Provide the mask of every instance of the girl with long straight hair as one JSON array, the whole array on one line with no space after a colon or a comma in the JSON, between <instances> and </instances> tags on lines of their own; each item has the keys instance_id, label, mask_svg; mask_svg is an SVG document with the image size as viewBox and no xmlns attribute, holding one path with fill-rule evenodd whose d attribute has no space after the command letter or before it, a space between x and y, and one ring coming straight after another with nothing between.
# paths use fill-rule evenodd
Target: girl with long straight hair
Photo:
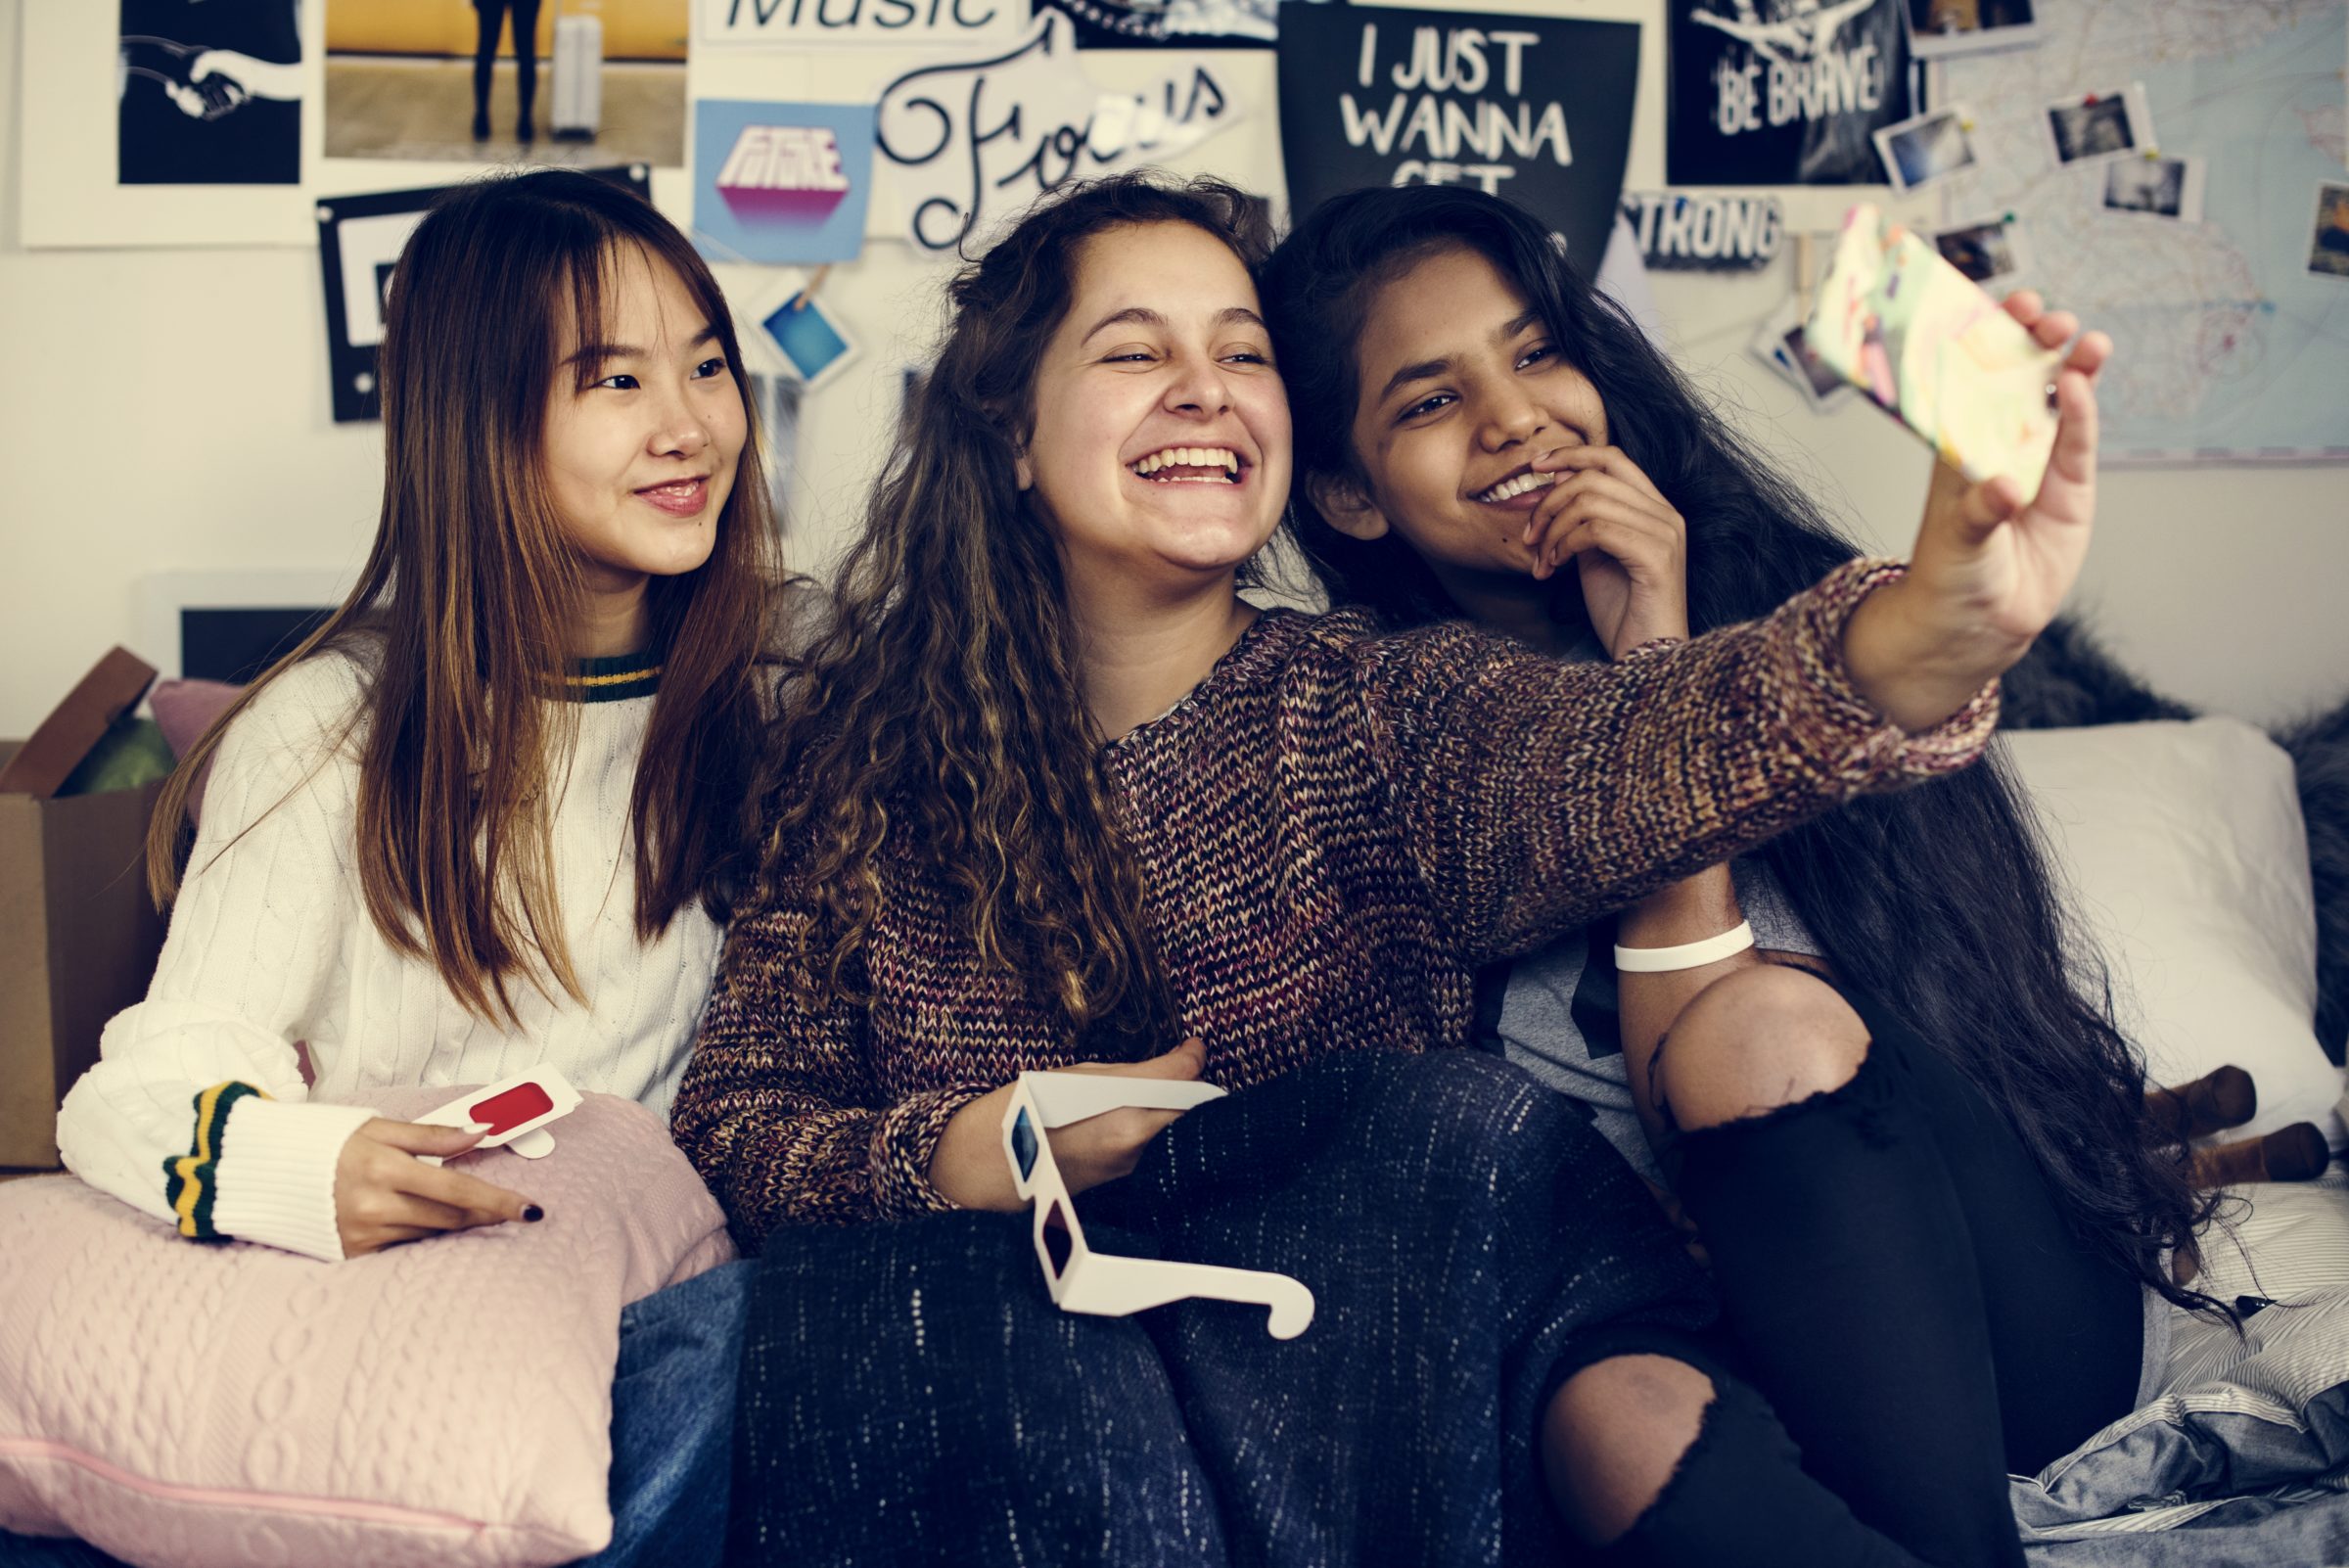
<instances>
[{"instance_id":1,"label":"girl with long straight hair","mask_svg":"<svg viewBox=\"0 0 2349 1568\"><path fill-rule=\"evenodd\" d=\"M157 894L177 903L149 996L109 1023L98 1063L66 1097L57 1133L64 1162L84 1179L198 1239L238 1238L334 1261L472 1226L541 1219L530 1199L435 1162L472 1147L475 1133L381 1119L341 1100L359 1086L483 1084L550 1063L576 1084L668 1110L719 951L724 891L769 705L761 652L778 587L759 445L724 298L687 240L632 192L584 174L559 171L485 180L449 195L417 226L392 276L380 359L386 459L381 524L355 588L311 637L253 683L182 762L158 807L148 863ZM208 764L200 827L181 877L183 807Z\"/></svg>"},{"instance_id":2,"label":"girl with long straight hair","mask_svg":"<svg viewBox=\"0 0 2349 1568\"><path fill-rule=\"evenodd\" d=\"M1711 1315L1701 1273L1625 1163L1561 1098L1471 1043L1475 975L1853 796L1961 768L1989 738L1996 676L2050 618L2086 549L2094 459L2093 341L2063 371L2061 474L2027 507L2009 484L1935 498L1911 568L1853 562L1757 623L1611 664L1564 664L1467 626L1382 632L1369 615L1258 611L1234 590L1289 503L1291 417L1250 272L1266 237L1238 191L1128 175L1052 199L955 278L952 325L878 487L781 732L758 896L739 914L673 1123L760 1265L744 1335L732 1558L796 1563L1487 1562L1545 1559L1615 1511L1664 1518L1670 1561L1913 1564L1804 1472L1767 1410L1688 1335ZM1073 1203L1089 1248L1294 1275L1318 1303L1302 1338L1269 1339L1262 1312L1189 1299L1137 1318L1061 1314L1046 1287L1074 1255ZM1004 1130L1024 1072L1051 1069L1214 1084L1236 1092L1187 1112L1120 1108L1055 1130L1056 1207L1019 1213L1036 1155Z\"/></svg>"},{"instance_id":3,"label":"girl with long straight hair","mask_svg":"<svg viewBox=\"0 0 2349 1568\"><path fill-rule=\"evenodd\" d=\"M2172 1265L2211 1211L2190 1187L2176 1140L2145 1114L2142 1061L2065 966L2075 950L2026 807L1998 755L1929 790L1861 798L1647 899L1491 976L1487 1017L1506 1053L1569 1093L1653 1183L1671 1186L1704 1239L1752 1375L1819 1475L1888 1535L1955 1561L2018 1561L2004 1477L2034 1473L2132 1407L2163 1362L2167 1304L2210 1308ZM1352 193L1321 206L1285 240L1264 275L1267 313L1297 413L1296 539L1333 603L1366 606L1390 628L1466 617L1563 658L1623 659L1643 643L1747 621L1859 554L1708 409L1635 325L1578 276L1539 221L1482 193L1417 187ZM1674 969L1615 969L1612 952L1702 944L1743 925L1825 978L1765 963L1751 942L1732 940Z\"/></svg>"}]
</instances>

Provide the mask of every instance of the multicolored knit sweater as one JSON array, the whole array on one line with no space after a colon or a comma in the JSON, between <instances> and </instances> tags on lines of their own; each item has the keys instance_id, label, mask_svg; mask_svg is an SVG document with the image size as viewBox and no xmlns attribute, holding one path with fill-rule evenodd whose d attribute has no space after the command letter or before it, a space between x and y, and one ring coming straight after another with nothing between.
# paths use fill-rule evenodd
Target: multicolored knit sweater
<instances>
[{"instance_id":1,"label":"multicolored knit sweater","mask_svg":"<svg viewBox=\"0 0 2349 1568\"><path fill-rule=\"evenodd\" d=\"M1988 743L1997 712L1995 683L1938 729L1913 736L1889 725L1854 690L1840 664L1841 627L1865 592L1901 570L1882 561L1851 563L1763 622L1635 651L1617 665L1562 663L1460 623L1383 634L1365 613L1265 613L1184 701L1103 751L1141 875L1147 920L1186 1032L1205 1039L1207 1079L1238 1091L1338 1049L1456 1047L1469 1038L1477 968L1532 949L1589 919L1853 796L1961 768ZM676 1136L721 1200L747 1249L781 1225L908 1217L951 1207L926 1176L940 1133L961 1106L1026 1070L1065 1067L1081 1058L1053 1012L1011 976L982 964L949 886L903 842L884 847L884 899L857 967L872 1001L812 1010L796 999L797 938L818 918L783 867L776 903L739 916L672 1115Z\"/></svg>"}]
</instances>

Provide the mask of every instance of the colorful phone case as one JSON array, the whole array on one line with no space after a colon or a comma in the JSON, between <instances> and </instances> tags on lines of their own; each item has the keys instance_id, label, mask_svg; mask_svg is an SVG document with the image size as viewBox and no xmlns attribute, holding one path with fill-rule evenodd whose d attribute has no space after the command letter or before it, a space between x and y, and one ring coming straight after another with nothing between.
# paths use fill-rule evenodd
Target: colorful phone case
<instances>
[{"instance_id":1,"label":"colorful phone case","mask_svg":"<svg viewBox=\"0 0 2349 1568\"><path fill-rule=\"evenodd\" d=\"M1949 263L1928 241L1899 225L1885 226L1876 208L1863 203L1851 211L1804 334L1809 349L1934 447L1971 481L2008 474L2019 483L2026 497L2037 493L2057 431L2051 391L2063 352L2043 347L1987 294Z\"/></svg>"}]
</instances>

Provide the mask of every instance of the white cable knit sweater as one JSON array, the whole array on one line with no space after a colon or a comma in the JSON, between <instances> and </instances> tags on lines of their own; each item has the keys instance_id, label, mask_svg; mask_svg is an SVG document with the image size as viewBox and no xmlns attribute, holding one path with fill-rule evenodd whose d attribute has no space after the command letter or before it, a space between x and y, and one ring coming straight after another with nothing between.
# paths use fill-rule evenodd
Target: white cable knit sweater
<instances>
[{"instance_id":1,"label":"white cable knit sweater","mask_svg":"<svg viewBox=\"0 0 2349 1568\"><path fill-rule=\"evenodd\" d=\"M161 1220L180 1222L166 1198L166 1163L191 1153L205 1090L234 1081L262 1092L233 1099L210 1169L209 1230L331 1261L342 1257L332 1189L342 1144L373 1113L337 1102L362 1086L484 1084L552 1062L579 1088L626 1095L665 1115L682 1071L716 962L722 932L696 904L648 946L636 938L629 794L653 701L649 695L583 703L572 767L555 769L554 879L572 958L588 1002L583 1008L553 985L512 987L521 1026L511 1032L466 1013L429 965L392 950L367 915L354 865L358 765L352 744L328 756L359 695L359 670L345 658L323 655L282 675L237 720L216 753L187 876L148 997L108 1024L100 1062L66 1096L57 1136L65 1164L86 1181ZM295 1045L306 1041L316 1083L305 1087Z\"/></svg>"}]
</instances>

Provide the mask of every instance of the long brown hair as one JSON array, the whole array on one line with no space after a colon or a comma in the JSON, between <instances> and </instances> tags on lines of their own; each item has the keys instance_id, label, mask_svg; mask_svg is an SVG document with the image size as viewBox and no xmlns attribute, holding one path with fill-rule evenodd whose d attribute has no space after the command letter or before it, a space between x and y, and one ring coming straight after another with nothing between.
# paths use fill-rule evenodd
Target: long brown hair
<instances>
[{"instance_id":1,"label":"long brown hair","mask_svg":"<svg viewBox=\"0 0 2349 1568\"><path fill-rule=\"evenodd\" d=\"M550 495L541 461L549 396L583 371L558 365L567 325L581 343L599 343L617 269L634 254L672 267L707 314L741 390L750 431L708 563L647 586L648 628L663 670L632 790L637 932L649 941L697 898L717 908L719 884L736 854L764 718L757 670L774 588L773 534L757 428L730 313L709 269L671 223L627 190L591 176L560 170L492 178L457 189L434 208L409 239L392 278L380 355L386 474L379 529L354 589L315 633L251 685L174 771L149 831L148 877L160 902L176 895L186 791L239 712L294 664L329 648L357 654L365 689L341 742L359 747L356 861L369 916L392 948L433 963L449 992L476 1016L515 1020L509 985L518 976L584 999L567 950L553 883L549 808L576 725L575 707L544 701L565 669L585 600L579 568Z\"/></svg>"},{"instance_id":2,"label":"long brown hair","mask_svg":"<svg viewBox=\"0 0 2349 1568\"><path fill-rule=\"evenodd\" d=\"M1080 653L1067 612L1055 535L1016 484L1015 463L1031 433L1037 365L1072 304L1082 243L1109 230L1158 223L1186 223L1220 239L1253 268L1270 239L1261 206L1223 182L1136 174L1077 186L1034 211L949 286L954 317L946 342L920 387L837 579L829 627L812 647L781 738L782 779L769 793L765 894L786 874L819 899L823 937L803 932L805 984L818 993L853 996L852 966L885 897L878 864L885 854L911 854L964 899L968 934L986 962L1027 977L1031 995L1104 1058L1155 1053L1175 1010L1142 920L1139 879L1119 828L1114 798L1097 761L1103 739L1082 701Z\"/></svg>"}]
</instances>

